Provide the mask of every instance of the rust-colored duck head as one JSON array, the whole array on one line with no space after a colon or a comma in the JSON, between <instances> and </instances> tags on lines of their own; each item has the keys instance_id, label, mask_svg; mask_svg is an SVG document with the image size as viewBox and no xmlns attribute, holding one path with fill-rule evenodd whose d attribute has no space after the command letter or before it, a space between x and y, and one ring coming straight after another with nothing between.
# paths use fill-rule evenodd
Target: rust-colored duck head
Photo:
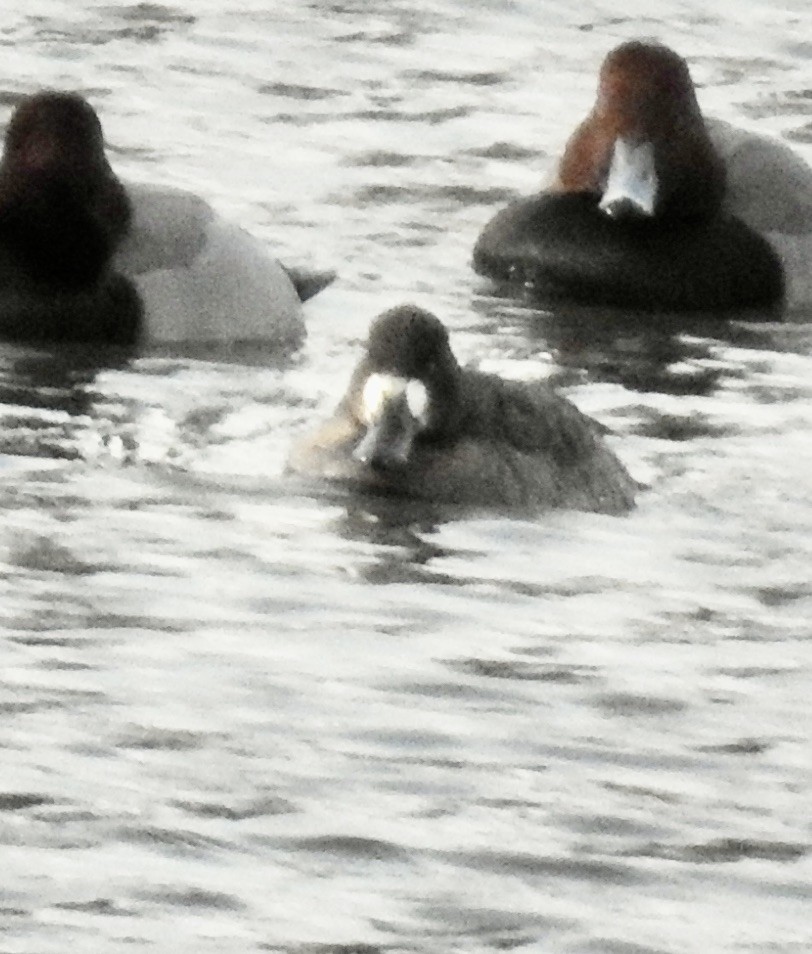
<instances>
[{"instance_id":1,"label":"rust-colored duck head","mask_svg":"<svg viewBox=\"0 0 812 954\"><path fill-rule=\"evenodd\" d=\"M596 193L600 198L600 208L612 217L636 216L683 219L713 218L721 207L725 186L724 164L715 151L707 133L686 61L668 47L657 43L636 40L623 43L610 52L601 66L596 100L592 110L569 139L558 170L555 187L559 191Z\"/></svg>"}]
</instances>

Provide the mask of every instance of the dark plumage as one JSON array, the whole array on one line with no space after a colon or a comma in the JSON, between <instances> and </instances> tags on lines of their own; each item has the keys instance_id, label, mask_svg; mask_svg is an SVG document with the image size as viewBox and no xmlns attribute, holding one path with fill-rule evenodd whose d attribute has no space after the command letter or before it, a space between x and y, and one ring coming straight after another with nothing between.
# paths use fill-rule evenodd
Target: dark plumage
<instances>
[{"instance_id":1,"label":"dark plumage","mask_svg":"<svg viewBox=\"0 0 812 954\"><path fill-rule=\"evenodd\" d=\"M130 225L130 200L106 159L101 125L93 108L78 94L46 90L23 99L9 121L0 168L0 335L23 340L69 340L132 341L137 337L141 315L138 297L130 282L110 270L111 258Z\"/></svg>"},{"instance_id":2,"label":"dark plumage","mask_svg":"<svg viewBox=\"0 0 812 954\"><path fill-rule=\"evenodd\" d=\"M22 100L9 122L0 169L0 239L36 279L58 290L85 288L102 276L119 241L124 237L132 214L125 190L112 171L105 156L102 129L95 111L82 97L75 93L44 91Z\"/></svg>"},{"instance_id":3,"label":"dark plumage","mask_svg":"<svg viewBox=\"0 0 812 954\"><path fill-rule=\"evenodd\" d=\"M547 385L511 382L459 366L451 350L445 328L435 316L414 306L399 306L379 316L371 326L367 348L334 415L314 435L299 442L290 453L289 468L301 474L347 481L362 488L434 501L503 508L569 508L618 513L633 507L636 485L603 440L598 425Z\"/></svg>"},{"instance_id":4,"label":"dark plumage","mask_svg":"<svg viewBox=\"0 0 812 954\"><path fill-rule=\"evenodd\" d=\"M614 220L599 209L596 197L588 193L546 193L518 200L496 214L481 233L473 251L474 270L498 282L513 285L544 300L627 307L650 311L719 312L762 306L772 307L783 299L784 281L779 259L766 240L735 217L720 214L707 221L685 220L665 225L657 219Z\"/></svg>"},{"instance_id":5,"label":"dark plumage","mask_svg":"<svg viewBox=\"0 0 812 954\"><path fill-rule=\"evenodd\" d=\"M610 52L601 67L597 97L592 110L570 137L550 187L540 194L518 200L496 214L486 225L475 244L472 263L477 272L542 301L559 300L672 312L698 311L723 313L735 309L780 305L786 293L782 264L769 242L741 220L724 211L726 168L708 133L686 62L669 48L655 43L631 40Z\"/></svg>"}]
</instances>

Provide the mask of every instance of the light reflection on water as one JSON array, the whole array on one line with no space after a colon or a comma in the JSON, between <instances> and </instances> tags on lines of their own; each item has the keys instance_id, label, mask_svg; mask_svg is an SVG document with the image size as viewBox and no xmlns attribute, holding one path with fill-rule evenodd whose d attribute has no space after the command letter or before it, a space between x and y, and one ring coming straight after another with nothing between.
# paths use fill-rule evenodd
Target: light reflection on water
<instances>
[{"instance_id":1,"label":"light reflection on water","mask_svg":"<svg viewBox=\"0 0 812 954\"><path fill-rule=\"evenodd\" d=\"M598 60L622 36L657 34L692 58L703 104L716 114L788 137L809 157L807 4L695 5L569 9L516 2L463 10L456 2L308 4L280 11L263 3L80 6L41 1L5 12L3 103L40 84L81 88L98 106L123 175L193 187L290 258L339 268L340 281L308 307L309 340L300 353L53 353L3 345L0 354L0 612L4 773L0 794L0 840L7 875L0 893L1 947L17 951L171 949L179 951L488 951L500 949L635 954L809 949L809 688L812 555L810 325L662 320L654 330L625 315L561 308L552 313L493 297L467 266L473 239L495 206L541 181L543 165L590 102ZM284 477L287 443L339 399L371 316L406 298L436 310L450 325L459 356L518 378L549 377L613 430L613 445L647 489L628 518L563 513L532 519L365 498Z\"/></svg>"}]
</instances>

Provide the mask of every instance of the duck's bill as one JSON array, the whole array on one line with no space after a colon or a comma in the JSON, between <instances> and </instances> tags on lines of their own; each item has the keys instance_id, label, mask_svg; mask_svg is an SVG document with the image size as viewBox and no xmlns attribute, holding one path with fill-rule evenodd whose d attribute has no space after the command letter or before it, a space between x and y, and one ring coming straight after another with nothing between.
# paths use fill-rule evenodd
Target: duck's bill
<instances>
[{"instance_id":1,"label":"duck's bill","mask_svg":"<svg viewBox=\"0 0 812 954\"><path fill-rule=\"evenodd\" d=\"M353 456L359 462L376 469L392 470L404 467L408 462L415 434L414 424L398 414L387 414L381 419L369 425L365 435L355 449Z\"/></svg>"},{"instance_id":2,"label":"duck's bill","mask_svg":"<svg viewBox=\"0 0 812 954\"><path fill-rule=\"evenodd\" d=\"M401 469L408 463L416 436L423 426L423 418L426 402L425 389L421 382L407 379L396 375L376 374L370 376L364 387L361 402L361 414L367 430L352 454L356 460L368 466L378 469Z\"/></svg>"},{"instance_id":3,"label":"duck's bill","mask_svg":"<svg viewBox=\"0 0 812 954\"><path fill-rule=\"evenodd\" d=\"M655 166L654 146L649 140L634 141L620 136L615 143L605 189L599 205L600 209L613 218L650 217L654 215L658 183Z\"/></svg>"}]
</instances>

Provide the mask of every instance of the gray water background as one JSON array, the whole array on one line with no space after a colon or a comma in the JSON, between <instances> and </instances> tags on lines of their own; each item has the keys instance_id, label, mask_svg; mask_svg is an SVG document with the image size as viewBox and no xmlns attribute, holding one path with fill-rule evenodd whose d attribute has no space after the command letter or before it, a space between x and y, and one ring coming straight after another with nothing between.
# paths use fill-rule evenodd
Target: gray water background
<instances>
[{"instance_id":1,"label":"gray water background","mask_svg":"<svg viewBox=\"0 0 812 954\"><path fill-rule=\"evenodd\" d=\"M502 202L537 188L549 161L590 105L600 58L622 38L656 35L689 58L705 112L784 138L812 162L812 13L808 2L561 3L451 0L138 4L6 0L0 13L0 120L21 94L45 86L80 89L100 111L115 168L123 177L190 188L260 236L285 260L338 268L339 281L308 306L309 341L297 354L167 351L128 358L0 345L0 952L280 952L350 954L518 951L578 954L806 954L812 947L810 826L812 613L812 327L801 314L778 328L760 321L648 326L623 316L500 301L468 266L476 233ZM548 377L613 431L612 445L647 489L627 519L571 513L522 518L364 500L287 480L282 471L288 445L338 400L373 315L404 300L432 308L449 326L460 358L516 378Z\"/></svg>"}]
</instances>

